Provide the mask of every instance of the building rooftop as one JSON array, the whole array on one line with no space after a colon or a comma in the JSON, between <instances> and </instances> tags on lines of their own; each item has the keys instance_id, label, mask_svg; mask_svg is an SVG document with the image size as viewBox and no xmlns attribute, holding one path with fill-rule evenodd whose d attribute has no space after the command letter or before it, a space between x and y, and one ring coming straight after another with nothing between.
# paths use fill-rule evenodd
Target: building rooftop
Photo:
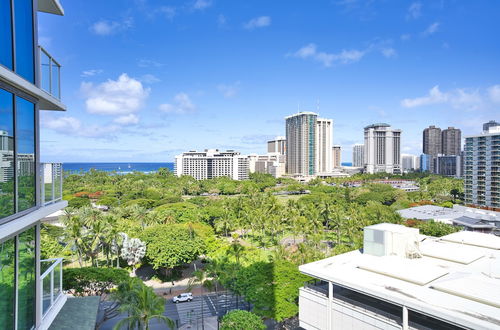
<instances>
[{"instance_id":1,"label":"building rooftop","mask_svg":"<svg viewBox=\"0 0 500 330\"><path fill-rule=\"evenodd\" d=\"M406 306L410 309L456 323L468 328L481 329L500 329L500 238L493 235L463 231L439 238L418 235L420 257L411 259L392 255L380 256L365 254L358 250L300 266L300 271L305 274L326 281L393 303ZM394 225L382 224L375 228L394 231Z\"/></svg>"},{"instance_id":2,"label":"building rooftop","mask_svg":"<svg viewBox=\"0 0 500 330\"><path fill-rule=\"evenodd\" d=\"M465 217L485 220L490 221L500 221L500 212L479 209L456 205L452 208L448 208L432 205L424 205L396 211L403 217L407 219L432 220L452 224L453 220L461 217Z\"/></svg>"},{"instance_id":3,"label":"building rooftop","mask_svg":"<svg viewBox=\"0 0 500 330\"><path fill-rule=\"evenodd\" d=\"M313 115L318 116L318 114L313 112L307 111L302 111L295 114L291 115L285 117L285 119L291 118L296 116L305 115Z\"/></svg>"},{"instance_id":4,"label":"building rooftop","mask_svg":"<svg viewBox=\"0 0 500 330\"><path fill-rule=\"evenodd\" d=\"M376 124L369 125L364 128L366 129L370 128L383 127L390 127L392 126L386 123L374 123Z\"/></svg>"}]
</instances>

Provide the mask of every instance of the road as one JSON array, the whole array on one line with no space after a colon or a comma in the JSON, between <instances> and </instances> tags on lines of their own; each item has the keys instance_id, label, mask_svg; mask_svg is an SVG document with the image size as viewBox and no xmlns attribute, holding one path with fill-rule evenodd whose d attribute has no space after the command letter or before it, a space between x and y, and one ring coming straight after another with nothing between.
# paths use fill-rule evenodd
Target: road
<instances>
[{"instance_id":1,"label":"road","mask_svg":"<svg viewBox=\"0 0 500 330\"><path fill-rule=\"evenodd\" d=\"M164 315L173 320L176 324L176 328L189 328L189 324L195 329L202 329L201 324L205 323L205 330L217 329L217 318L225 315L227 311L238 309L249 309L248 303L242 302L241 299L235 296L224 294L215 294L213 293L201 296L194 296L192 302L173 303L171 299L166 302ZM119 316L102 324L101 330L111 330L118 320L124 318L124 314ZM166 329L165 324L159 324L156 320L150 323L150 330L162 329Z\"/></svg>"}]
</instances>

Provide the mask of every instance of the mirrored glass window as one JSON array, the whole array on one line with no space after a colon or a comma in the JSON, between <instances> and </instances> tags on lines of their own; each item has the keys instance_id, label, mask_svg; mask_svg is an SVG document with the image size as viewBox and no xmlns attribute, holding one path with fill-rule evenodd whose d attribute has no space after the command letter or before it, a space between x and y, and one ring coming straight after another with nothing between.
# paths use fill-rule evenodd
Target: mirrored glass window
<instances>
[{"instance_id":1,"label":"mirrored glass window","mask_svg":"<svg viewBox=\"0 0 500 330\"><path fill-rule=\"evenodd\" d=\"M0 25L1 23L0 32L0 64L12 70L13 69L12 52L12 28L11 5L10 0L4 0L0 2Z\"/></svg>"},{"instance_id":2,"label":"mirrored glass window","mask_svg":"<svg viewBox=\"0 0 500 330\"><path fill-rule=\"evenodd\" d=\"M34 83L34 47L33 24L33 9L32 0L14 0L14 13L15 35L15 71L27 80Z\"/></svg>"},{"instance_id":3,"label":"mirrored glass window","mask_svg":"<svg viewBox=\"0 0 500 330\"><path fill-rule=\"evenodd\" d=\"M13 95L5 90L0 89L0 219L15 213L14 194L14 134L13 111Z\"/></svg>"},{"instance_id":4,"label":"mirrored glass window","mask_svg":"<svg viewBox=\"0 0 500 330\"><path fill-rule=\"evenodd\" d=\"M17 165L18 187L18 212L28 209L35 206L36 200L35 171L35 108L34 104L20 97L16 97L16 124L17 128L16 132L17 150Z\"/></svg>"},{"instance_id":5,"label":"mirrored glass window","mask_svg":"<svg viewBox=\"0 0 500 330\"><path fill-rule=\"evenodd\" d=\"M19 235L18 242L18 309L17 313L18 329L30 329L34 326L35 320L35 295L36 289L35 285L36 271L36 266L35 249L36 245L35 236L35 228L33 227Z\"/></svg>"},{"instance_id":6,"label":"mirrored glass window","mask_svg":"<svg viewBox=\"0 0 500 330\"><path fill-rule=\"evenodd\" d=\"M0 324L3 329L14 329L14 307L15 287L15 283L14 279L15 275L15 248L14 239L10 239L0 244L0 318Z\"/></svg>"}]
</instances>

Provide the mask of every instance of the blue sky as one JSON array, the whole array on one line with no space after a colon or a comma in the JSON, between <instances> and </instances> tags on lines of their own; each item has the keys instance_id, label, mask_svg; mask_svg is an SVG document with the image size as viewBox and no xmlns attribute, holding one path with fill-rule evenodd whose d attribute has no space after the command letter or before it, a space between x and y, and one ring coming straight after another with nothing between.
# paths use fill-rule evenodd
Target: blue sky
<instances>
[{"instance_id":1,"label":"blue sky","mask_svg":"<svg viewBox=\"0 0 500 330\"><path fill-rule=\"evenodd\" d=\"M42 161L172 161L174 156L182 151L208 148L235 149L245 153L265 153L267 139L284 134L284 116L300 111L311 110L334 120L334 143L343 146L343 161L350 161L352 144L362 142L364 125L383 121L403 130L402 147L404 153L421 154L421 131L429 125L460 127L465 135L479 133L482 123L491 119L500 120L500 45L498 41L500 1L404 1L400 0L262 1L201 0L183 1L139 0L61 1L67 14L63 17L39 14L40 43L62 64L62 93L68 112L43 112L41 136Z\"/></svg>"}]
</instances>

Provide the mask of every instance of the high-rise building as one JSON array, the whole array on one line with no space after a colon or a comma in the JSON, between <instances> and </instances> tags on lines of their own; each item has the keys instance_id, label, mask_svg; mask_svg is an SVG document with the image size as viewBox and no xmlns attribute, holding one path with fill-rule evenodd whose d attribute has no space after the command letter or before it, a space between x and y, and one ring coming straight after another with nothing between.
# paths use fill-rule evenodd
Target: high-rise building
<instances>
[{"instance_id":1,"label":"high-rise building","mask_svg":"<svg viewBox=\"0 0 500 330\"><path fill-rule=\"evenodd\" d=\"M430 126L424 129L423 134L423 153L429 155L436 156L442 152L442 133L440 128L434 126Z\"/></svg>"},{"instance_id":2,"label":"high-rise building","mask_svg":"<svg viewBox=\"0 0 500 330\"><path fill-rule=\"evenodd\" d=\"M362 144L356 144L353 146L353 150L352 163L353 167L363 167L364 165L364 145Z\"/></svg>"},{"instance_id":3,"label":"high-rise building","mask_svg":"<svg viewBox=\"0 0 500 330\"><path fill-rule=\"evenodd\" d=\"M496 209L500 209L500 126L491 126L481 134L477 135L469 136L465 138L465 158L464 171L465 203L476 206Z\"/></svg>"},{"instance_id":4,"label":"high-rise building","mask_svg":"<svg viewBox=\"0 0 500 330\"><path fill-rule=\"evenodd\" d=\"M267 141L267 152L270 153L277 153L283 155L287 154L286 153L286 138L281 136L277 136L274 140Z\"/></svg>"},{"instance_id":5,"label":"high-rise building","mask_svg":"<svg viewBox=\"0 0 500 330\"><path fill-rule=\"evenodd\" d=\"M433 172L433 162L434 156L433 156L426 154L422 154L420 157L420 171L423 172Z\"/></svg>"},{"instance_id":6,"label":"high-rise building","mask_svg":"<svg viewBox=\"0 0 500 330\"><path fill-rule=\"evenodd\" d=\"M60 101L60 64L39 44L38 31L39 11L62 16L64 12L58 0L1 0L0 5L0 328L20 330L29 329L49 329L57 315L65 305L67 297L62 288L62 258L43 260L40 250L40 237L41 219L66 207L68 202L62 200L62 172L60 164L40 164L39 112L49 110L66 111L66 106Z\"/></svg>"},{"instance_id":7,"label":"high-rise building","mask_svg":"<svg viewBox=\"0 0 500 330\"><path fill-rule=\"evenodd\" d=\"M285 118L286 122L286 173L294 175L314 175L316 172L315 166L316 148L316 123L318 116L316 113L310 112L300 112L300 113L289 116Z\"/></svg>"},{"instance_id":8,"label":"high-rise building","mask_svg":"<svg viewBox=\"0 0 500 330\"><path fill-rule=\"evenodd\" d=\"M332 130L333 122L331 119L317 118L316 125L316 137L315 141L316 145L316 154L315 158L316 166L315 164L316 173L328 173L332 171Z\"/></svg>"},{"instance_id":9,"label":"high-rise building","mask_svg":"<svg viewBox=\"0 0 500 330\"><path fill-rule=\"evenodd\" d=\"M332 148L332 156L333 168L340 168L341 166L341 146L339 145L334 145Z\"/></svg>"},{"instance_id":10,"label":"high-rise building","mask_svg":"<svg viewBox=\"0 0 500 330\"><path fill-rule=\"evenodd\" d=\"M450 155L460 155L461 151L461 130L453 127L449 127L442 131L442 154L447 156Z\"/></svg>"},{"instance_id":11,"label":"high-rise building","mask_svg":"<svg viewBox=\"0 0 500 330\"><path fill-rule=\"evenodd\" d=\"M318 114L311 112L301 112L285 118L286 122L286 173L293 175L311 176L317 173L330 172L332 168L332 120L328 119L318 118Z\"/></svg>"},{"instance_id":12,"label":"high-rise building","mask_svg":"<svg viewBox=\"0 0 500 330\"><path fill-rule=\"evenodd\" d=\"M418 170L420 167L420 157L414 155L408 154L402 154L401 156L401 160L402 170L405 172L410 172Z\"/></svg>"},{"instance_id":13,"label":"high-rise building","mask_svg":"<svg viewBox=\"0 0 500 330\"><path fill-rule=\"evenodd\" d=\"M462 169L461 162L462 164L461 156L453 155L439 155L434 158L434 173L440 175L460 178L462 175Z\"/></svg>"},{"instance_id":14,"label":"high-rise building","mask_svg":"<svg viewBox=\"0 0 500 330\"><path fill-rule=\"evenodd\" d=\"M365 142L364 147L365 171L368 173L375 173L382 172L398 174L401 173L401 129L393 129L389 124L381 123L366 126L364 130Z\"/></svg>"},{"instance_id":15,"label":"high-rise building","mask_svg":"<svg viewBox=\"0 0 500 330\"><path fill-rule=\"evenodd\" d=\"M199 180L209 179L217 177L228 177L234 180L245 180L249 178L249 160L248 156L243 156L238 152L231 150L223 152L216 149L208 149L202 152L194 151L185 152L175 157L174 172L178 176L187 175Z\"/></svg>"},{"instance_id":16,"label":"high-rise building","mask_svg":"<svg viewBox=\"0 0 500 330\"><path fill-rule=\"evenodd\" d=\"M496 127L500 126L500 123L497 122L493 120L491 120L488 122L483 124L483 131L488 132L490 128L495 127Z\"/></svg>"}]
</instances>

